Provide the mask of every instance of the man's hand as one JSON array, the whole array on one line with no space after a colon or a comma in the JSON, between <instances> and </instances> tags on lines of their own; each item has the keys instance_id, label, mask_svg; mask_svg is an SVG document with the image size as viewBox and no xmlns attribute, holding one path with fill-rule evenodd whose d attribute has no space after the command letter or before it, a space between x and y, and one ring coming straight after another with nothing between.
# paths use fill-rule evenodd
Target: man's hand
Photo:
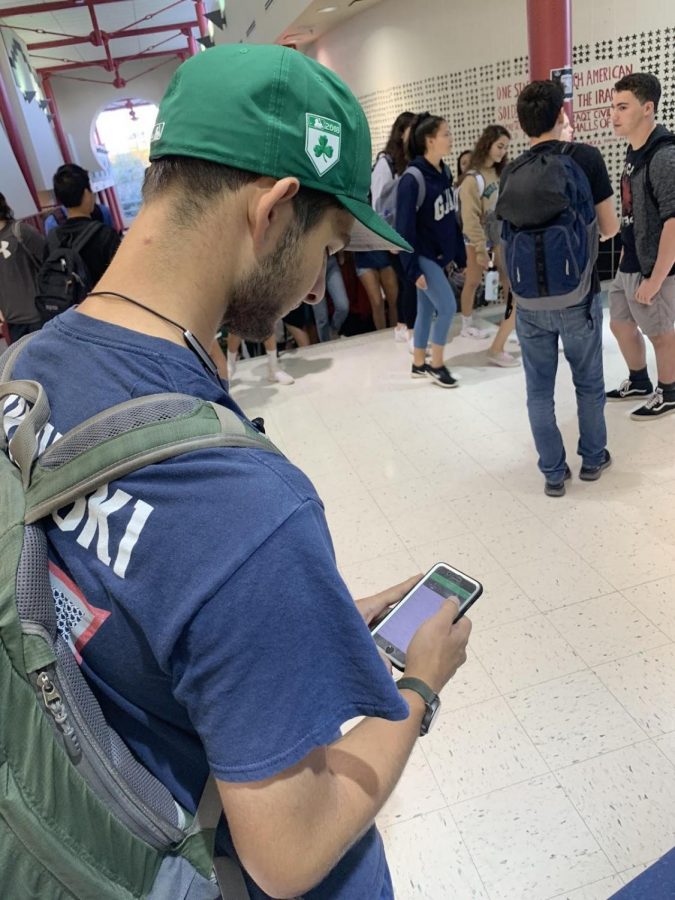
<instances>
[{"instance_id":1,"label":"man's hand","mask_svg":"<svg viewBox=\"0 0 675 900\"><path fill-rule=\"evenodd\" d=\"M489 269L489 257L487 251L482 252L478 252L476 255L476 259L477 263L481 268L485 270Z\"/></svg>"},{"instance_id":2,"label":"man's hand","mask_svg":"<svg viewBox=\"0 0 675 900\"><path fill-rule=\"evenodd\" d=\"M374 595L354 601L366 624L370 625L387 613L391 607L398 603L423 577L421 573L399 584Z\"/></svg>"},{"instance_id":3,"label":"man's hand","mask_svg":"<svg viewBox=\"0 0 675 900\"><path fill-rule=\"evenodd\" d=\"M422 290L427 290L427 281L424 275L421 275L415 282L416 287Z\"/></svg>"},{"instance_id":4,"label":"man's hand","mask_svg":"<svg viewBox=\"0 0 675 900\"><path fill-rule=\"evenodd\" d=\"M635 298L637 302L646 305L651 305L655 296L662 287L662 283L652 277L643 280L636 292Z\"/></svg>"},{"instance_id":5,"label":"man's hand","mask_svg":"<svg viewBox=\"0 0 675 900\"><path fill-rule=\"evenodd\" d=\"M0 313L0 325L4 324L5 320L1 310Z\"/></svg>"},{"instance_id":6,"label":"man's hand","mask_svg":"<svg viewBox=\"0 0 675 900\"><path fill-rule=\"evenodd\" d=\"M466 660L466 648L472 627L469 619L463 617L457 624L453 624L459 610L459 601L453 598L446 601L438 612L420 626L409 645L406 656L405 675L421 679L438 693L453 676L457 670Z\"/></svg>"}]
</instances>

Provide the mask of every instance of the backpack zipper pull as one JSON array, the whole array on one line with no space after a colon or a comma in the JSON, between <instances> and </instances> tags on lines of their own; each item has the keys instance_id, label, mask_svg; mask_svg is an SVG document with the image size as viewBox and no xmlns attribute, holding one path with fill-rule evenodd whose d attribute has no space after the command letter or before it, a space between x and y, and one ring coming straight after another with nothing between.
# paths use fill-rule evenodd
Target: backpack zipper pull
<instances>
[{"instance_id":1,"label":"backpack zipper pull","mask_svg":"<svg viewBox=\"0 0 675 900\"><path fill-rule=\"evenodd\" d=\"M41 691L44 704L46 709L54 719L60 731L63 735L66 750L72 761L77 761L81 755L81 750L78 739L72 726L68 720L68 714L63 704L61 696L45 670L37 674L37 684Z\"/></svg>"}]
</instances>

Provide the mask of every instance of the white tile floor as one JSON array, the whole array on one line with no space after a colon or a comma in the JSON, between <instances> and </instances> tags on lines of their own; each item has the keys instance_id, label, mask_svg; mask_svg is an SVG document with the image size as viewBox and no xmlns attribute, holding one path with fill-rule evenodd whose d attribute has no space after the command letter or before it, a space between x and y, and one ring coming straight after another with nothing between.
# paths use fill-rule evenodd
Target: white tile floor
<instances>
[{"instance_id":1,"label":"white tile floor","mask_svg":"<svg viewBox=\"0 0 675 900\"><path fill-rule=\"evenodd\" d=\"M399 900L550 900L604 900L675 844L675 417L649 424L629 421L630 404L609 404L607 413L614 466L594 485L573 480L564 499L545 498L529 431L522 371L487 367L485 346L456 338L448 348L449 364L463 386L452 392L410 378L408 349L385 332L312 348L285 357L284 367L298 379L290 388L266 384L264 361L241 362L232 393L251 415L264 415L270 436L311 476L325 502L342 573L356 595L380 589L443 559L482 580L486 592L474 609L469 661L445 690L440 728L416 747L407 770L380 817ZM556 405L575 476L577 471L575 404L568 369L562 357ZM624 366L610 333L605 334L607 381L613 385L624 377Z\"/></svg>"}]
</instances>

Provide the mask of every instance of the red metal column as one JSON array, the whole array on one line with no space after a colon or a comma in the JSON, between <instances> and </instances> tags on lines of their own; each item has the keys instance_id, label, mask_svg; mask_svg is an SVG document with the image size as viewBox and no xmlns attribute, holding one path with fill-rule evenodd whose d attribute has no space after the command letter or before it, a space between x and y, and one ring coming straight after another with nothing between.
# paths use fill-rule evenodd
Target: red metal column
<instances>
[{"instance_id":1,"label":"red metal column","mask_svg":"<svg viewBox=\"0 0 675 900\"><path fill-rule=\"evenodd\" d=\"M541 80L550 79L552 70L572 67L572 35L571 12L572 0L527 0L528 36L530 72L530 80ZM569 116L572 120L572 100L567 100L565 106Z\"/></svg>"},{"instance_id":2,"label":"red metal column","mask_svg":"<svg viewBox=\"0 0 675 900\"><path fill-rule=\"evenodd\" d=\"M114 185L106 189L106 192L115 228L120 233L124 230L125 226L123 213L120 205L115 187Z\"/></svg>"},{"instance_id":3,"label":"red metal column","mask_svg":"<svg viewBox=\"0 0 675 900\"><path fill-rule=\"evenodd\" d=\"M53 123L58 144L65 163L72 163L72 159L65 134L63 130L58 109L49 75L42 76L42 85L45 96L49 103Z\"/></svg>"},{"instance_id":4,"label":"red metal column","mask_svg":"<svg viewBox=\"0 0 675 900\"><path fill-rule=\"evenodd\" d=\"M203 0L196 0L195 5L196 10L197 22L199 28L200 36L203 38L209 36L208 23L205 13L205 8Z\"/></svg>"}]
</instances>

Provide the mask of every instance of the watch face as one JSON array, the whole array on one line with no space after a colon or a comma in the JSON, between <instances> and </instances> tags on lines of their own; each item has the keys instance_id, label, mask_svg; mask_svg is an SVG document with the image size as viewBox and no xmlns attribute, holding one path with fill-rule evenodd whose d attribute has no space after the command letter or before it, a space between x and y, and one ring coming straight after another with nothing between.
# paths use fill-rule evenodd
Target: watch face
<instances>
[{"instance_id":1,"label":"watch face","mask_svg":"<svg viewBox=\"0 0 675 900\"><path fill-rule=\"evenodd\" d=\"M423 735L428 734L432 729L438 717L438 714L440 710L441 702L437 696L427 707L427 710L422 722L421 733Z\"/></svg>"}]
</instances>

